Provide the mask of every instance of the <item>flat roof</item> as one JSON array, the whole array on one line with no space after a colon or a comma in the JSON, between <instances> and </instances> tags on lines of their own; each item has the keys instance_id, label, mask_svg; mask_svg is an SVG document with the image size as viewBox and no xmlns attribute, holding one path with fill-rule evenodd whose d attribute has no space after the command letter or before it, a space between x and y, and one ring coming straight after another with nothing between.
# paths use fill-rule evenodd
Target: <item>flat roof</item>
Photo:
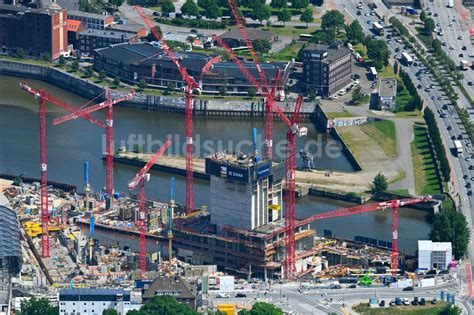
<instances>
[{"instance_id":1,"label":"flat roof","mask_svg":"<svg viewBox=\"0 0 474 315\"><path fill-rule=\"evenodd\" d=\"M418 249L421 250L439 251L443 251L452 250L452 246L451 242L433 242L430 240L418 240Z\"/></svg>"},{"instance_id":2,"label":"flat roof","mask_svg":"<svg viewBox=\"0 0 474 315\"><path fill-rule=\"evenodd\" d=\"M63 11L63 9L45 8L38 8L40 9L34 8L30 8L25 6L15 5L4 4L0 4L0 11L4 11L17 12L15 13L22 12L27 13L31 12L32 13L43 14L47 14L49 15L53 13L53 14L58 12Z\"/></svg>"},{"instance_id":3,"label":"flat roof","mask_svg":"<svg viewBox=\"0 0 474 315\"><path fill-rule=\"evenodd\" d=\"M330 62L336 61L337 60L345 56L346 55L351 53L349 49L346 47L331 47L327 45L326 45L311 44L306 47L304 51L317 52L321 54L324 52L328 53L326 60Z\"/></svg>"},{"instance_id":4,"label":"flat roof","mask_svg":"<svg viewBox=\"0 0 474 315\"><path fill-rule=\"evenodd\" d=\"M67 12L69 16L75 16L91 18L96 19L102 19L104 20L112 16L110 15L105 15L92 13L74 10L71 10Z\"/></svg>"},{"instance_id":5,"label":"flat roof","mask_svg":"<svg viewBox=\"0 0 474 315\"><path fill-rule=\"evenodd\" d=\"M397 93L397 80L395 79L382 79L380 80L379 91L379 96L382 97L395 97Z\"/></svg>"},{"instance_id":6,"label":"flat roof","mask_svg":"<svg viewBox=\"0 0 474 315\"><path fill-rule=\"evenodd\" d=\"M79 35L87 36L91 36L109 38L115 38L119 39L121 38L128 39L132 38L137 35L132 33L127 32L123 32L115 30L108 30L90 29L86 29L80 32L79 31Z\"/></svg>"}]
</instances>

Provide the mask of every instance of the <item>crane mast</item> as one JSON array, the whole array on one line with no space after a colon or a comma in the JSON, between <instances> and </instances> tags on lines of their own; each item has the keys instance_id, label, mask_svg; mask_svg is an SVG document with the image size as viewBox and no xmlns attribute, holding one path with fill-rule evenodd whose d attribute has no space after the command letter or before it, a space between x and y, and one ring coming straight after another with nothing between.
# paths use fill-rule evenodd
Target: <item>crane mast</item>
<instances>
[{"instance_id":1,"label":"crane mast","mask_svg":"<svg viewBox=\"0 0 474 315\"><path fill-rule=\"evenodd\" d=\"M170 182L170 204L168 208L168 212L167 216L168 218L167 226L168 248L168 254L169 262L168 269L169 267L168 273L170 277L171 277L173 273L172 266L172 244L173 234L172 230L173 226L173 218L175 203L175 181L174 177L171 177Z\"/></svg>"},{"instance_id":2,"label":"crane mast","mask_svg":"<svg viewBox=\"0 0 474 315\"><path fill-rule=\"evenodd\" d=\"M46 124L46 101L69 112L74 112L79 109L58 99L44 90L45 89L35 90L25 83L20 83L20 89L21 89L31 94L37 99L39 99L39 118L40 140L40 157L41 173L40 204L40 213L42 225L42 243L41 255L44 259L50 256L49 233L48 225L49 221L48 204L49 200L48 191L48 176L47 149L46 145L47 141ZM84 118L95 124L100 124L100 122L87 114Z\"/></svg>"},{"instance_id":3,"label":"crane mast","mask_svg":"<svg viewBox=\"0 0 474 315\"><path fill-rule=\"evenodd\" d=\"M167 139L165 143L159 149L146 164L136 175L133 180L129 183L128 187L130 191L134 190L139 185L139 222L140 244L139 262L140 270L140 278L144 279L146 271L146 235L147 231L146 224L146 215L145 192L145 181L149 181L150 176L148 172L158 159L171 144L171 139Z\"/></svg>"},{"instance_id":4,"label":"crane mast","mask_svg":"<svg viewBox=\"0 0 474 315\"><path fill-rule=\"evenodd\" d=\"M135 9L149 29L155 38L160 44L162 49L173 64L175 65L183 80L187 85L185 89L185 101L186 107L185 106L186 141L186 213L190 215L194 210L193 175L193 166L192 153L193 149L192 128L192 104L193 106L192 96L193 90L201 91L201 87L187 71L185 67L180 62L176 55L169 47L163 39L161 35L157 30L155 26L147 17L143 10L140 6L135 6Z\"/></svg>"}]
</instances>

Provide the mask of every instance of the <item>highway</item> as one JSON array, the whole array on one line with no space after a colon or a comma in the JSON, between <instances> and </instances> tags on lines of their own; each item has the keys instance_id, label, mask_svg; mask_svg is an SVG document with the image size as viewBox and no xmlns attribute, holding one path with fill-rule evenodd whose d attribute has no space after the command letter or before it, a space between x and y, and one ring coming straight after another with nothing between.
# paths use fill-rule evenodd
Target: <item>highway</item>
<instances>
[{"instance_id":1,"label":"highway","mask_svg":"<svg viewBox=\"0 0 474 315\"><path fill-rule=\"evenodd\" d=\"M449 105L449 101L424 65L406 67L399 59L399 63L405 72L409 74L416 86L421 86L418 90L427 105L435 114L450 163L452 167L452 186L458 194L457 196L461 211L464 212L472 231L474 214L474 197L471 189L465 188L468 183L474 184L474 170L468 169L472 164L471 158L473 158L474 152L463 125L455 110ZM354 19L358 19L366 33L372 35L371 26L367 22L380 20L375 16L367 16L363 13L370 11L365 2L361 11L362 15L356 16L358 0L346 0L339 4L340 10L345 12ZM397 32L390 32L392 36L389 46L395 56L400 57L401 53L405 50L402 44L397 41L398 36L393 36ZM454 147L453 138L458 138L461 134L464 153L462 157L458 157L451 152ZM473 237L471 236L469 251L469 260L474 263L474 246ZM446 113L445 118L440 118L439 111L443 109ZM379 12L387 12L387 8L381 8L379 3Z\"/></svg>"},{"instance_id":2,"label":"highway","mask_svg":"<svg viewBox=\"0 0 474 315\"><path fill-rule=\"evenodd\" d=\"M470 35L466 23L456 8L446 8L446 0L436 0L433 2L427 2L427 8L433 15L431 16L439 26L443 31L443 36L437 36L441 42L446 42L446 46L443 46L444 49L451 58L458 65L462 59L471 62L474 58L468 57L472 54L473 48L471 44ZM470 80L474 85L474 71L471 69L463 72L465 78L463 83L467 84ZM468 91L473 98L474 96L474 89L468 89ZM461 49L466 46L465 50ZM464 55L461 58L460 54Z\"/></svg>"}]
</instances>

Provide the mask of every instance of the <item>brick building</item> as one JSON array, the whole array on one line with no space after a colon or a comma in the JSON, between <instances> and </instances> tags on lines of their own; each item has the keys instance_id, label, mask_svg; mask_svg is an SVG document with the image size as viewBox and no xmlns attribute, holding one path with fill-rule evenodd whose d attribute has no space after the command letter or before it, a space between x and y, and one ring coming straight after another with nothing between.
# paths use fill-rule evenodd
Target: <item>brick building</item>
<instances>
[{"instance_id":1,"label":"brick building","mask_svg":"<svg viewBox=\"0 0 474 315\"><path fill-rule=\"evenodd\" d=\"M77 20L82 22L86 28L91 29L96 29L103 30L114 22L113 16L90 13L86 12L70 10L69 13L69 19L73 20Z\"/></svg>"},{"instance_id":2,"label":"brick building","mask_svg":"<svg viewBox=\"0 0 474 315\"><path fill-rule=\"evenodd\" d=\"M348 85L351 81L351 55L350 50L344 47L331 47L323 45L310 45L303 52L303 81L307 93L312 90L318 95L323 97L327 97L336 93L341 89Z\"/></svg>"},{"instance_id":3,"label":"brick building","mask_svg":"<svg viewBox=\"0 0 474 315\"><path fill-rule=\"evenodd\" d=\"M22 6L0 4L0 45L3 51L15 51L19 48L23 48L29 55L39 56L45 53L49 53L53 59L58 58L61 53L67 52L67 11L62 9L56 9L46 8L34 9Z\"/></svg>"},{"instance_id":4,"label":"brick building","mask_svg":"<svg viewBox=\"0 0 474 315\"><path fill-rule=\"evenodd\" d=\"M113 30L108 30L88 29L79 33L79 43L78 48L82 53L86 53L93 54L95 49L101 48L108 47L115 44L128 42L131 43L138 41L138 35L133 33L121 32Z\"/></svg>"}]
</instances>

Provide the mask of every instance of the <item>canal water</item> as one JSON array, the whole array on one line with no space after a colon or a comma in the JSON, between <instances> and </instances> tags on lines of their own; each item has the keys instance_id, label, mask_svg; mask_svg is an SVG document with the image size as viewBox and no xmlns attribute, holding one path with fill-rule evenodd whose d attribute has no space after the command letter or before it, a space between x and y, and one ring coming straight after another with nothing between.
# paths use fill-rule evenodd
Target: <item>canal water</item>
<instances>
[{"instance_id":1,"label":"canal water","mask_svg":"<svg viewBox=\"0 0 474 315\"><path fill-rule=\"evenodd\" d=\"M43 82L4 76L0 76L0 173L22 174L33 177L39 177L39 138L38 103L32 96L19 89L18 81L26 81L34 88L43 88L60 99L79 107L85 106L87 100ZM105 165L101 158L105 148L105 130L81 119L74 120L58 126L52 126L53 119L63 116L65 112L48 103L47 123L48 173L49 179L68 183L83 187L83 161L88 159L90 167L90 182L93 189L98 190L105 186ZM147 112L118 107L114 111L114 130L115 150L124 145L128 150L140 147L149 152L155 152L166 137L171 137L173 144L167 152L184 155L184 115L159 112ZM204 156L217 151L228 149L248 152L252 150L252 128L258 128L260 153L263 148L264 123L260 119L231 121L227 119L208 117L194 117L193 124L195 155ZM315 222L314 227L322 233L323 229L331 230L334 235L352 239L355 234L385 240L391 240L390 213L378 214L368 214ZM314 163L317 168L350 172L355 171L346 157L340 152L336 142L329 135L318 132L311 123L306 123L310 134L302 139L298 139L298 150L307 149L314 155ZM425 213L402 209L400 213L400 248L413 252L416 248L416 239L428 238L429 228ZM351 206L346 202L310 197L305 197L298 201L297 216L303 218L313 214ZM169 174L152 172L152 177L146 188L148 197L163 200L169 200ZM134 167L122 165L115 165L114 171L116 191L126 191L128 182L132 179L138 170ZM275 119L274 134L274 156L284 158L286 127ZM195 179L195 206L208 205L209 185L207 181ZM183 204L185 197L185 187L184 178L177 176L176 181L176 200ZM92 115L104 120L104 113L99 112Z\"/></svg>"}]
</instances>

